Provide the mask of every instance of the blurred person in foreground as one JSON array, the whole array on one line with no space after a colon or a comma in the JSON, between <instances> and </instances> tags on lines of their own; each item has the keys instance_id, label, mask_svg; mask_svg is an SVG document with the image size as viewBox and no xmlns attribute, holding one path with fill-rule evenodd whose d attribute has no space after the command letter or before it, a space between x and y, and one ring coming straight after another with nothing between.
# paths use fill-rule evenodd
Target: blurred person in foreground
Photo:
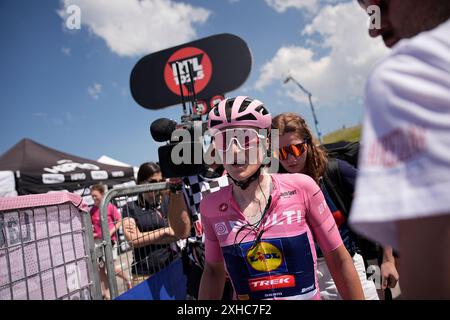
<instances>
[{"instance_id":1,"label":"blurred person in foreground","mask_svg":"<svg viewBox=\"0 0 450 320\"><path fill-rule=\"evenodd\" d=\"M450 1L430 0L359 0L360 5L370 13L370 5L380 8L381 28L368 31L372 37L381 36L386 45L394 50L377 65L369 77L366 87L365 97L366 113L363 126L362 145L355 196L349 222L356 230L368 237L398 250L401 259L400 270L402 277L402 292L407 299L450 299L450 202L448 198L450 185Z\"/></svg>"}]
</instances>

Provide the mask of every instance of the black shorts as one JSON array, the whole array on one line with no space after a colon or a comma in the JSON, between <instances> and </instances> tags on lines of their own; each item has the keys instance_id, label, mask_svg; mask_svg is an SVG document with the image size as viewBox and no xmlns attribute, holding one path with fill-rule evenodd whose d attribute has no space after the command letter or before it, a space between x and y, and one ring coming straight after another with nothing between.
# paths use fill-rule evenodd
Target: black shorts
<instances>
[{"instance_id":1,"label":"black shorts","mask_svg":"<svg viewBox=\"0 0 450 320\"><path fill-rule=\"evenodd\" d=\"M200 284L201 278L203 273L203 269L190 259L187 253L184 249L182 256L183 262L183 270L185 275L187 279L187 295L192 298L196 300L198 299L198 295ZM233 300L233 295L234 291L231 282L229 278L227 278L225 283L223 295L222 300L228 301Z\"/></svg>"}]
</instances>

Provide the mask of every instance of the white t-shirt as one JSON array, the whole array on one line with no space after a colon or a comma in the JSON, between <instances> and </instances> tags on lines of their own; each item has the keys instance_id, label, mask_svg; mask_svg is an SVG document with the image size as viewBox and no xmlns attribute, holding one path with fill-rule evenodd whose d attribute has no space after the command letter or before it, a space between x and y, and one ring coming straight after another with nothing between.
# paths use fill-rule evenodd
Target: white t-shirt
<instances>
[{"instance_id":1,"label":"white t-shirt","mask_svg":"<svg viewBox=\"0 0 450 320\"><path fill-rule=\"evenodd\" d=\"M351 224L355 230L380 243L397 247L395 221L423 217L435 216L450 213L450 19L430 32L424 32L411 39L401 41L387 57L373 71L367 83L365 103L366 109L359 162L360 166L350 220Z\"/></svg>"}]
</instances>

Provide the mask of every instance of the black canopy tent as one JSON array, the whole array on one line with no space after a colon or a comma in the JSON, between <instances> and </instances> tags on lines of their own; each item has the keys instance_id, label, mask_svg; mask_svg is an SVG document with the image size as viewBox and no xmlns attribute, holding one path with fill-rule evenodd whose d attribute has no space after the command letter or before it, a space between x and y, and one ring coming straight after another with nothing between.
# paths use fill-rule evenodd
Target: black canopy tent
<instances>
[{"instance_id":1,"label":"black canopy tent","mask_svg":"<svg viewBox=\"0 0 450 320\"><path fill-rule=\"evenodd\" d=\"M91 160L79 157L53 149L38 143L30 139L23 139L7 151L0 158L0 170L14 172L16 189L19 195L43 193L55 190L62 190L73 191L83 189L100 182L110 186L130 181L134 179L133 168L109 165L104 164Z\"/></svg>"}]
</instances>

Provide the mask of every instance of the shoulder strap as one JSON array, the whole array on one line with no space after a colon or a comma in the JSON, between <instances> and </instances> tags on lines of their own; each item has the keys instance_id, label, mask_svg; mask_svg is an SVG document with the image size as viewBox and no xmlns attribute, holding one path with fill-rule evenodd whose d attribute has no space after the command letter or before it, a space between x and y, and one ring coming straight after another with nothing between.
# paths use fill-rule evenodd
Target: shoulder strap
<instances>
[{"instance_id":1,"label":"shoulder strap","mask_svg":"<svg viewBox=\"0 0 450 320\"><path fill-rule=\"evenodd\" d=\"M338 160L334 158L329 158L328 164L324 176L324 182L325 186L336 206L343 212L347 218L349 214L349 210L352 199L352 195L350 195L343 181L339 168Z\"/></svg>"}]
</instances>

